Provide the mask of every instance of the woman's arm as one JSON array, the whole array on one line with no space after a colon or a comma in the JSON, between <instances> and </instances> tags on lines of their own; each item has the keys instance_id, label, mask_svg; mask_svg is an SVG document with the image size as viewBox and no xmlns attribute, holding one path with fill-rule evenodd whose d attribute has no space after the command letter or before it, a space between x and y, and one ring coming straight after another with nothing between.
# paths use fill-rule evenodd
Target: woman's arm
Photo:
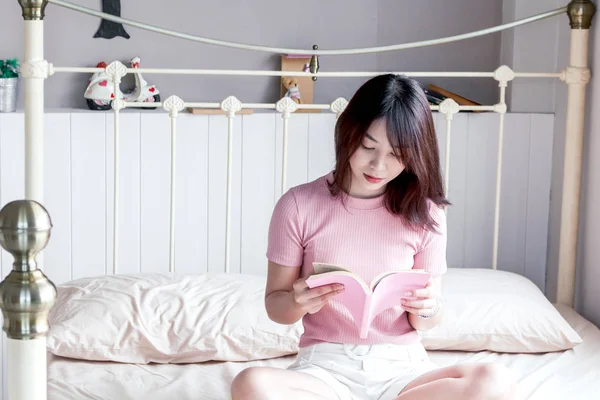
<instances>
[{"instance_id":1,"label":"woman's arm","mask_svg":"<svg viewBox=\"0 0 600 400\"><path fill-rule=\"evenodd\" d=\"M442 277L447 270L446 252L447 248L447 221L446 214L442 208L432 205L431 208L431 215L433 219L437 224L437 228L435 232L429 231L426 235L421 249L415 254L413 268L423 270L433 275L424 289L415 290L411 297L417 297L417 300L410 301L401 303L402 307L409 313L408 318L410 324L417 330L423 331L431 329L440 323L444 314L442 298ZM423 318L418 316L421 315L430 318Z\"/></svg>"},{"instance_id":2,"label":"woman's arm","mask_svg":"<svg viewBox=\"0 0 600 400\"><path fill-rule=\"evenodd\" d=\"M276 322L283 324L293 324L302 318L305 313L300 310L295 303L293 293L293 284L299 277L301 266L293 267L283 266L269 261L268 266L268 273L265 296L265 305L269 318Z\"/></svg>"},{"instance_id":3,"label":"woman's arm","mask_svg":"<svg viewBox=\"0 0 600 400\"><path fill-rule=\"evenodd\" d=\"M304 278L299 278L302 266L294 267L284 266L269 261L268 268L268 274L265 295L265 304L268 316L275 322L283 324L292 324L298 321L307 313L314 313L320 310L327 302L332 297L343 291L343 285L328 285L313 289L309 289Z\"/></svg>"},{"instance_id":4,"label":"woman's arm","mask_svg":"<svg viewBox=\"0 0 600 400\"><path fill-rule=\"evenodd\" d=\"M418 297L418 300L408 301L401 306L408 312L408 321L414 329L421 331L426 331L432 329L440 323L443 317L444 311L441 293L442 277L440 276L432 279L425 289L415 290L413 296ZM432 316L428 318L419 317L419 315Z\"/></svg>"}]
</instances>

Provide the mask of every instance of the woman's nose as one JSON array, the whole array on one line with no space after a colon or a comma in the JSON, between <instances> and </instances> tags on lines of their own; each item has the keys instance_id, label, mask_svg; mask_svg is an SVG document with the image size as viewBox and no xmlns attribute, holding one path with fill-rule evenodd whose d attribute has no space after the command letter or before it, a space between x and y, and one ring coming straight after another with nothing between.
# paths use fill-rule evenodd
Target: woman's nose
<instances>
[{"instance_id":1,"label":"woman's nose","mask_svg":"<svg viewBox=\"0 0 600 400\"><path fill-rule=\"evenodd\" d=\"M385 165L384 159L381 157L374 157L371 161L371 167L374 169L383 169Z\"/></svg>"}]
</instances>

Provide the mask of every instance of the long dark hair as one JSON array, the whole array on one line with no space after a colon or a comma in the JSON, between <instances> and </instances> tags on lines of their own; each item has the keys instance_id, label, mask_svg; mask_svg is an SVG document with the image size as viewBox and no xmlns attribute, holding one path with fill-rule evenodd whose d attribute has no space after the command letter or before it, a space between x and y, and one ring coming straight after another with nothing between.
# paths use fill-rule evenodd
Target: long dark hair
<instances>
[{"instance_id":1,"label":"long dark hair","mask_svg":"<svg viewBox=\"0 0 600 400\"><path fill-rule=\"evenodd\" d=\"M365 134L373 121L383 118L386 123L388 140L405 166L404 172L387 184L385 195L386 208L393 214L404 218L407 223L415 227L426 228L433 231L436 225L431 216L428 204L428 199L442 208L450 204L445 197L441 175L438 145L431 112L426 96L418 82L405 76L390 74L375 77L369 80L358 89L337 121L335 128L335 142L336 162L333 182L328 186L332 195L337 196L343 190L349 190L351 181L350 166L350 158L358 148Z\"/></svg>"}]
</instances>

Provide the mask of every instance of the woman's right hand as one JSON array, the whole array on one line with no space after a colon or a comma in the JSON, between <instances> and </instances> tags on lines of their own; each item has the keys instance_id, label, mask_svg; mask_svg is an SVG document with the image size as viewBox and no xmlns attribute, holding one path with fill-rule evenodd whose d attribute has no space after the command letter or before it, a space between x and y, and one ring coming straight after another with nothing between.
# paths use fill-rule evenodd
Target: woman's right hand
<instances>
[{"instance_id":1,"label":"woman's right hand","mask_svg":"<svg viewBox=\"0 0 600 400\"><path fill-rule=\"evenodd\" d=\"M294 302L299 309L306 313L313 314L317 312L332 298L344 291L344 286L341 284L336 284L326 285L310 289L306 282L306 278L297 279L293 284L293 291L292 291Z\"/></svg>"}]
</instances>

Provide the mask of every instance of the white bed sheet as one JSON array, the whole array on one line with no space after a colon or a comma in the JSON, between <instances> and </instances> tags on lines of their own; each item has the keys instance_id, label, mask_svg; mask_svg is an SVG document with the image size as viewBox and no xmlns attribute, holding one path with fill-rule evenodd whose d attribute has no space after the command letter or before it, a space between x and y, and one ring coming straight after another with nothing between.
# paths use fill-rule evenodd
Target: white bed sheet
<instances>
[{"instance_id":1,"label":"white bed sheet","mask_svg":"<svg viewBox=\"0 0 600 400\"><path fill-rule=\"evenodd\" d=\"M266 365L284 368L294 360L294 356L284 357L272 360L241 363L223 362L183 365L134 365L114 363L88 362L61 358L49 354L48 383L48 400L85 399L107 399L182 400L189 399L218 400L229 399L229 385L234 376L246 367L257 365ZM536 400L563 399L573 400L598 398L600 391L600 330L570 308L559 306L559 310L585 341L574 349L565 352L546 354L500 354L488 352L478 352L474 353L437 351L430 352L431 360L443 366L464 362L499 362L513 370L519 381L520 398Z\"/></svg>"}]
</instances>

